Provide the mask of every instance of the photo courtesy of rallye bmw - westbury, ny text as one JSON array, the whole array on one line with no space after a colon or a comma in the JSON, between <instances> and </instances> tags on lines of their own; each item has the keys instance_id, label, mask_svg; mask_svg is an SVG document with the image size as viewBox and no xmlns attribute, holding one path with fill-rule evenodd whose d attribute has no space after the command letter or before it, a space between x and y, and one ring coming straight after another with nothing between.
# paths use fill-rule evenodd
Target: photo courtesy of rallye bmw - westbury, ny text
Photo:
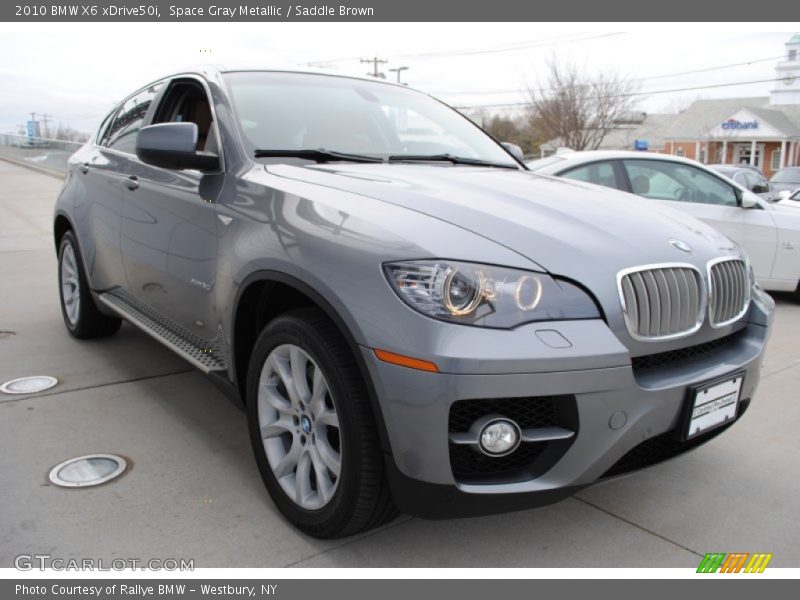
<instances>
[{"instance_id":1,"label":"photo courtesy of rallye bmw - westbury, ny text","mask_svg":"<svg viewBox=\"0 0 800 600\"><path fill-rule=\"evenodd\" d=\"M452 2L79 2L3 4L0 13L0 344L0 598L307 598L314 595L395 598L542 594L623 593L673 597L706 585L729 598L790 584L800 573L798 498L800 334L800 7L766 0L761 12L778 22L720 22L714 7L680 0L664 5L623 0L565 5Z\"/></svg>"}]
</instances>

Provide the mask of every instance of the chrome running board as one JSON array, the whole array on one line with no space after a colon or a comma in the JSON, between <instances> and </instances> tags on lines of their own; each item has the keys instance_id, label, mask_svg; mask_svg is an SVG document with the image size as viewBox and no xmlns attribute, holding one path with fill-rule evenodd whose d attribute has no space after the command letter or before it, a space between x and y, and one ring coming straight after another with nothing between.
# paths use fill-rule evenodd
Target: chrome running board
<instances>
[{"instance_id":1,"label":"chrome running board","mask_svg":"<svg viewBox=\"0 0 800 600\"><path fill-rule=\"evenodd\" d=\"M217 351L195 335L176 324L169 321L124 291L114 290L98 295L100 301L122 318L146 333L169 348L202 371L206 373L227 369Z\"/></svg>"}]
</instances>

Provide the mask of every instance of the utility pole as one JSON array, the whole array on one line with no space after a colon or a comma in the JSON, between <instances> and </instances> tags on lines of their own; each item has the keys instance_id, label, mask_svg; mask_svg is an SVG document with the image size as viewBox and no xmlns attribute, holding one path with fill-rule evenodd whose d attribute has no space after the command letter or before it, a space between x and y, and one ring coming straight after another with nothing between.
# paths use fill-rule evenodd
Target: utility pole
<instances>
[{"instance_id":1,"label":"utility pole","mask_svg":"<svg viewBox=\"0 0 800 600\"><path fill-rule=\"evenodd\" d=\"M400 67L394 68L390 68L389 70L390 72L394 72L396 73L397 83L402 83L401 80L401 72L405 70L408 70L410 68L407 66L402 66Z\"/></svg>"},{"instance_id":2,"label":"utility pole","mask_svg":"<svg viewBox=\"0 0 800 600\"><path fill-rule=\"evenodd\" d=\"M360 59L360 63L370 64L370 62L373 66L373 73L366 73L376 78L381 78L385 79L385 74L379 72L378 68L379 64L385 64L389 61L385 59L380 59L376 56L370 59Z\"/></svg>"},{"instance_id":3,"label":"utility pole","mask_svg":"<svg viewBox=\"0 0 800 600\"><path fill-rule=\"evenodd\" d=\"M44 132L43 137L45 138L49 138L48 122L52 120L52 115L49 115L45 113L42 117L42 120L44 124Z\"/></svg>"}]
</instances>

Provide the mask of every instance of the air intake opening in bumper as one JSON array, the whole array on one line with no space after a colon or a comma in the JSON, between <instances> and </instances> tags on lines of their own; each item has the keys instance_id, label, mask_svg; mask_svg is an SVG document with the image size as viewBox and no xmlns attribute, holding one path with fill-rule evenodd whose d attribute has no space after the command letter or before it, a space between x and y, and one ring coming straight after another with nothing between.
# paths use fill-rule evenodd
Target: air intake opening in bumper
<instances>
[{"instance_id":1,"label":"air intake opening in bumper","mask_svg":"<svg viewBox=\"0 0 800 600\"><path fill-rule=\"evenodd\" d=\"M450 443L450 462L455 480L461 483L482 484L509 483L533 479L542 475L560 459L573 443L578 434L578 412L574 395L552 396L463 400L457 401L451 405L449 417L449 432L454 433L467 432L475 421L486 415L501 415L516 422L523 429L558 427L575 432L571 438L540 442L522 443L513 453L500 457L488 456L477 451L472 446Z\"/></svg>"}]
</instances>

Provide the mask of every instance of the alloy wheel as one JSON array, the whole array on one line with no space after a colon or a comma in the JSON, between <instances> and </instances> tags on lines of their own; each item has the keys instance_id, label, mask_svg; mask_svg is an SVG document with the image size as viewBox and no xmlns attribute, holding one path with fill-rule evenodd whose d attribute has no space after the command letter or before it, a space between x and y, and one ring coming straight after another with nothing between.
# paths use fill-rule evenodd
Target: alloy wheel
<instances>
[{"instance_id":1,"label":"alloy wheel","mask_svg":"<svg viewBox=\"0 0 800 600\"><path fill-rule=\"evenodd\" d=\"M66 244L63 249L60 268L62 295L62 300L69 324L74 326L78 320L80 309L80 295L79 278L76 254L71 244Z\"/></svg>"},{"instance_id":2,"label":"alloy wheel","mask_svg":"<svg viewBox=\"0 0 800 600\"><path fill-rule=\"evenodd\" d=\"M301 347L291 344L283 344L273 349L267 357L260 375L257 400L260 432L269 466L284 492L296 504L305 510L319 510L328 504L334 496L340 479L342 450L338 414L324 374L315 361Z\"/></svg>"}]
</instances>

